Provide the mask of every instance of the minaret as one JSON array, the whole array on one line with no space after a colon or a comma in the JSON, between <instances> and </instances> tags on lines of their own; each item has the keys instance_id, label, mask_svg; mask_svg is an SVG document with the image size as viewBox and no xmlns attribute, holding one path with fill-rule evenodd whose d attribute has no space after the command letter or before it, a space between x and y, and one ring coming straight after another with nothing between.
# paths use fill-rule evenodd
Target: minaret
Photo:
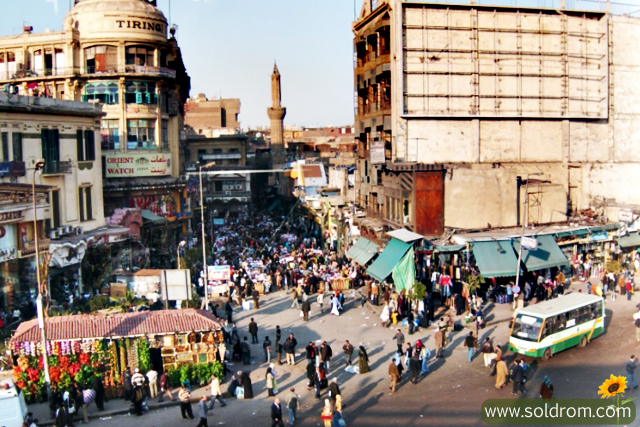
<instances>
[{"instance_id":1,"label":"minaret","mask_svg":"<svg viewBox=\"0 0 640 427\"><path fill-rule=\"evenodd\" d=\"M283 126L283 120L286 114L286 108L281 106L281 93L280 74L276 65L274 62L274 68L271 80L272 106L268 109L268 113L271 123L271 152L275 159L282 161L281 159L284 153Z\"/></svg>"}]
</instances>

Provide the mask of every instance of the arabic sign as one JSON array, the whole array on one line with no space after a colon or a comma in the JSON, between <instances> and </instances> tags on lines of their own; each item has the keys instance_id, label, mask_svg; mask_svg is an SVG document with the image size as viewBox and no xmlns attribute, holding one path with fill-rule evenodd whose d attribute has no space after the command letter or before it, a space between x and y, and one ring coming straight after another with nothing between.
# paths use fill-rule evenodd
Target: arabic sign
<instances>
[{"instance_id":1,"label":"arabic sign","mask_svg":"<svg viewBox=\"0 0 640 427\"><path fill-rule=\"evenodd\" d=\"M376 141L371 143L370 154L370 158L371 164L385 164L385 145L384 141Z\"/></svg>"},{"instance_id":2,"label":"arabic sign","mask_svg":"<svg viewBox=\"0 0 640 427\"><path fill-rule=\"evenodd\" d=\"M24 162L12 161L14 162L0 162L0 177L17 176L25 176L26 171Z\"/></svg>"},{"instance_id":3,"label":"arabic sign","mask_svg":"<svg viewBox=\"0 0 640 427\"><path fill-rule=\"evenodd\" d=\"M231 276L230 266L208 266L208 281L229 281Z\"/></svg>"},{"instance_id":4,"label":"arabic sign","mask_svg":"<svg viewBox=\"0 0 640 427\"><path fill-rule=\"evenodd\" d=\"M146 154L109 154L105 156L106 162L106 178L129 177L138 177L161 176L169 175L171 172L171 155L168 153L150 153Z\"/></svg>"},{"instance_id":5,"label":"arabic sign","mask_svg":"<svg viewBox=\"0 0 640 427\"><path fill-rule=\"evenodd\" d=\"M633 211L624 209L619 211L619 215L618 215L620 223L621 222L627 222L629 223L633 222Z\"/></svg>"},{"instance_id":6,"label":"arabic sign","mask_svg":"<svg viewBox=\"0 0 640 427\"><path fill-rule=\"evenodd\" d=\"M533 250L537 250L538 242L536 238L532 237L522 237L521 244L522 248L524 249Z\"/></svg>"}]
</instances>

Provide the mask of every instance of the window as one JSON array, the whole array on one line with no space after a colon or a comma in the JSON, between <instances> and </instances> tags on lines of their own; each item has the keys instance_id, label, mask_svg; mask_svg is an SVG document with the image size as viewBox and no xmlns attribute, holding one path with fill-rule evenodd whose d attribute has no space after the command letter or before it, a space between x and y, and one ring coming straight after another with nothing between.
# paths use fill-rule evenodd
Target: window
<instances>
[{"instance_id":1,"label":"window","mask_svg":"<svg viewBox=\"0 0 640 427\"><path fill-rule=\"evenodd\" d=\"M226 126L227 128L227 119L226 114L227 116L226 110L225 108L221 108L221 127L225 128Z\"/></svg>"},{"instance_id":2,"label":"window","mask_svg":"<svg viewBox=\"0 0 640 427\"><path fill-rule=\"evenodd\" d=\"M84 86L83 102L97 101L106 104L119 104L119 86L117 82L109 81L104 82L88 83Z\"/></svg>"},{"instance_id":3,"label":"window","mask_svg":"<svg viewBox=\"0 0 640 427\"><path fill-rule=\"evenodd\" d=\"M4 162L9 162L10 157L9 148L8 137L8 133L3 132L2 134L1 132L1 141L2 147L1 160Z\"/></svg>"},{"instance_id":4,"label":"window","mask_svg":"<svg viewBox=\"0 0 640 427\"><path fill-rule=\"evenodd\" d=\"M80 187L78 193L79 201L79 205L80 221L83 222L88 221L93 219L92 210L92 202L91 191L92 187Z\"/></svg>"},{"instance_id":5,"label":"window","mask_svg":"<svg viewBox=\"0 0 640 427\"><path fill-rule=\"evenodd\" d=\"M95 161L95 135L93 130L84 130L78 129L76 137L77 139L77 161Z\"/></svg>"},{"instance_id":6,"label":"window","mask_svg":"<svg viewBox=\"0 0 640 427\"><path fill-rule=\"evenodd\" d=\"M45 160L45 165L43 173L54 173L60 170L60 154L59 129L41 129L42 158Z\"/></svg>"},{"instance_id":7,"label":"window","mask_svg":"<svg viewBox=\"0 0 640 427\"><path fill-rule=\"evenodd\" d=\"M127 120L127 149L135 150L136 149L157 149L155 134L155 120L151 119L134 119L132 120Z\"/></svg>"},{"instance_id":8,"label":"window","mask_svg":"<svg viewBox=\"0 0 640 427\"><path fill-rule=\"evenodd\" d=\"M22 133L14 132L12 136L13 161L20 162L24 161L23 160L22 137Z\"/></svg>"},{"instance_id":9,"label":"window","mask_svg":"<svg viewBox=\"0 0 640 427\"><path fill-rule=\"evenodd\" d=\"M164 149L169 149L169 143L168 124L168 120L163 119L161 122L161 148Z\"/></svg>"},{"instance_id":10,"label":"window","mask_svg":"<svg viewBox=\"0 0 640 427\"><path fill-rule=\"evenodd\" d=\"M95 46L85 49L85 58L86 72L90 74L94 73L109 72L117 71L117 47L113 46Z\"/></svg>"},{"instance_id":11,"label":"window","mask_svg":"<svg viewBox=\"0 0 640 427\"><path fill-rule=\"evenodd\" d=\"M134 46L126 48L126 53L125 57L126 65L131 66L154 66L154 49L142 46ZM127 71L129 71L129 67L127 67Z\"/></svg>"},{"instance_id":12,"label":"window","mask_svg":"<svg viewBox=\"0 0 640 427\"><path fill-rule=\"evenodd\" d=\"M528 341L537 342L542 324L542 319L526 315L519 314L514 322L511 336ZM548 319L545 323L545 327L546 329Z\"/></svg>"},{"instance_id":13,"label":"window","mask_svg":"<svg viewBox=\"0 0 640 427\"><path fill-rule=\"evenodd\" d=\"M102 150L120 150L119 121L118 119L103 119L101 123L101 146Z\"/></svg>"},{"instance_id":14,"label":"window","mask_svg":"<svg viewBox=\"0 0 640 427\"><path fill-rule=\"evenodd\" d=\"M51 213L51 218L47 220L47 228L49 229L56 228L61 226L60 219L61 215L60 214L60 190L52 190L50 195Z\"/></svg>"},{"instance_id":15,"label":"window","mask_svg":"<svg viewBox=\"0 0 640 427\"><path fill-rule=\"evenodd\" d=\"M237 148L232 148L227 151L232 154L237 154L239 153L239 149Z\"/></svg>"},{"instance_id":16,"label":"window","mask_svg":"<svg viewBox=\"0 0 640 427\"><path fill-rule=\"evenodd\" d=\"M152 82L137 82L129 81L125 83L125 102L128 104L149 104L154 105L158 103L158 98L156 92L156 84Z\"/></svg>"}]
</instances>

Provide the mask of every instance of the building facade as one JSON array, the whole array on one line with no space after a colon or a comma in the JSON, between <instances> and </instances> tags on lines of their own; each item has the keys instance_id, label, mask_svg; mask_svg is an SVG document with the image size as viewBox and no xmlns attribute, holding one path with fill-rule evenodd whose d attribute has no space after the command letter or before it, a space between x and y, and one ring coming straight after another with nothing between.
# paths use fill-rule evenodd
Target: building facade
<instances>
[{"instance_id":1,"label":"building facade","mask_svg":"<svg viewBox=\"0 0 640 427\"><path fill-rule=\"evenodd\" d=\"M67 302L70 297L82 291L82 278L80 264L88 245L123 230L106 228L102 204L102 168L99 136L102 111L98 105L85 103L23 96L0 93L0 232L0 296L0 310L7 311L31 306L37 294L36 265L36 237L41 260L50 259L48 271L50 297L55 300ZM44 158L42 169L36 171L36 163Z\"/></svg>"},{"instance_id":2,"label":"building facade","mask_svg":"<svg viewBox=\"0 0 640 427\"><path fill-rule=\"evenodd\" d=\"M199 94L198 97L188 99L185 105L185 125L194 130L196 134L208 137L213 137L217 136L221 133L227 132L236 133L240 128L239 116L240 112L240 99L213 99L209 100L204 94Z\"/></svg>"},{"instance_id":3,"label":"building facade","mask_svg":"<svg viewBox=\"0 0 640 427\"><path fill-rule=\"evenodd\" d=\"M63 30L58 32L33 33L29 26L19 35L0 38L0 84L4 84L7 91L99 104L105 113L100 125L101 158L104 175L104 211L110 217L119 208L141 208L148 218L151 214L168 219L156 236L173 246L180 234L186 232L190 214L185 182L179 180L181 174L179 158L180 139L184 139L184 103L188 97L190 84L173 31L154 0L77 0L65 18Z\"/></svg>"},{"instance_id":4,"label":"building facade","mask_svg":"<svg viewBox=\"0 0 640 427\"><path fill-rule=\"evenodd\" d=\"M446 228L473 229L568 221L600 199L640 207L640 195L624 182L634 182L640 175L640 150L634 142L637 138L640 62L632 50L640 39L639 18L609 13L604 2L601 10L565 10L562 6L546 9L537 8L438 4L409 0L366 0L358 20L353 24L356 65L354 79L357 103L355 126L358 145L356 200L370 215L379 217L391 228L405 227L424 235L441 235Z\"/></svg>"}]
</instances>

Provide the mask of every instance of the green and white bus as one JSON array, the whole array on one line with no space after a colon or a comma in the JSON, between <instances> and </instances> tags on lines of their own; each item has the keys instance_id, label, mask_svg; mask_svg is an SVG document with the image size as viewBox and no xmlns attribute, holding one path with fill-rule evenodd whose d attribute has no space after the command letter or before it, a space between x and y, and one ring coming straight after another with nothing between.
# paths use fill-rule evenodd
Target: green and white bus
<instances>
[{"instance_id":1,"label":"green and white bus","mask_svg":"<svg viewBox=\"0 0 640 427\"><path fill-rule=\"evenodd\" d=\"M509 350L528 356L542 358L546 361L556 353L578 345L583 348L592 339L604 333L604 302L602 297L580 293L572 293L521 309L513 323L509 341Z\"/></svg>"}]
</instances>

